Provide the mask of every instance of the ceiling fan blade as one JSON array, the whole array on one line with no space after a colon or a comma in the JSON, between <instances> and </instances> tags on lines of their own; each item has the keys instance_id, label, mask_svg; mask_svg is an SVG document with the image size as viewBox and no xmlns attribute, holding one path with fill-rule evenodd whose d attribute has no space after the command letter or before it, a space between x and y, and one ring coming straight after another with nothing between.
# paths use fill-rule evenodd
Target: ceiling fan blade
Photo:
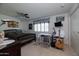
<instances>
[{"instance_id":1,"label":"ceiling fan blade","mask_svg":"<svg viewBox=\"0 0 79 59\"><path fill-rule=\"evenodd\" d=\"M27 15L29 14L25 14L23 13L17 12L17 14L21 16L27 18L31 18Z\"/></svg>"},{"instance_id":2,"label":"ceiling fan blade","mask_svg":"<svg viewBox=\"0 0 79 59\"><path fill-rule=\"evenodd\" d=\"M26 18L30 18L28 14L24 14L24 15Z\"/></svg>"},{"instance_id":3,"label":"ceiling fan blade","mask_svg":"<svg viewBox=\"0 0 79 59\"><path fill-rule=\"evenodd\" d=\"M27 18L31 18L29 16L25 16Z\"/></svg>"},{"instance_id":4,"label":"ceiling fan blade","mask_svg":"<svg viewBox=\"0 0 79 59\"><path fill-rule=\"evenodd\" d=\"M19 12L17 12L18 15L23 16L24 16L24 14Z\"/></svg>"}]
</instances>

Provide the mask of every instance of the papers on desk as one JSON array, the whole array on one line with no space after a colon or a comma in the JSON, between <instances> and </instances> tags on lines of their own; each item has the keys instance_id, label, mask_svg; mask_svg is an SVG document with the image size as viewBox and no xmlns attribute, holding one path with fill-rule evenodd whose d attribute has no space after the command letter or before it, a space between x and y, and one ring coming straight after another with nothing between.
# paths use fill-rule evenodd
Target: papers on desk
<instances>
[{"instance_id":1,"label":"papers on desk","mask_svg":"<svg viewBox=\"0 0 79 59\"><path fill-rule=\"evenodd\" d=\"M1 49L7 46L7 45L12 43L16 41L14 40L5 40L1 43L0 44L0 49ZM6 37L5 39L7 39Z\"/></svg>"},{"instance_id":2,"label":"papers on desk","mask_svg":"<svg viewBox=\"0 0 79 59\"><path fill-rule=\"evenodd\" d=\"M11 44L12 43L16 41L14 40L4 40L1 44L0 42L0 46L5 45Z\"/></svg>"},{"instance_id":3,"label":"papers on desk","mask_svg":"<svg viewBox=\"0 0 79 59\"><path fill-rule=\"evenodd\" d=\"M8 39L9 38L5 37L4 40Z\"/></svg>"},{"instance_id":4,"label":"papers on desk","mask_svg":"<svg viewBox=\"0 0 79 59\"><path fill-rule=\"evenodd\" d=\"M6 45L2 45L1 47L0 45L0 49L2 49L6 47Z\"/></svg>"}]
</instances>

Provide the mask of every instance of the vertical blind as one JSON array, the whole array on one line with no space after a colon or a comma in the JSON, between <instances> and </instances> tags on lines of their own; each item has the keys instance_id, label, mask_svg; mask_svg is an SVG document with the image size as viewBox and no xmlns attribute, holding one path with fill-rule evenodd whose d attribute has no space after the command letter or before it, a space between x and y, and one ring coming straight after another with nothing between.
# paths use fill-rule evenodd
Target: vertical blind
<instances>
[{"instance_id":1,"label":"vertical blind","mask_svg":"<svg viewBox=\"0 0 79 59\"><path fill-rule=\"evenodd\" d=\"M44 17L46 18L41 18L35 21L33 21L34 25L34 31L37 32L48 32L49 26L49 17Z\"/></svg>"}]
</instances>

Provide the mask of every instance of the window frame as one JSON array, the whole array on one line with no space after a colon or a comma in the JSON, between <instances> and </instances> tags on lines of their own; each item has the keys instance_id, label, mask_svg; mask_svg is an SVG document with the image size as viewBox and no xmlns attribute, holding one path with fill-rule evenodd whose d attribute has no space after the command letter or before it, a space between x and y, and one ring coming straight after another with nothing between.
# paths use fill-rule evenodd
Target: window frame
<instances>
[{"instance_id":1,"label":"window frame","mask_svg":"<svg viewBox=\"0 0 79 59\"><path fill-rule=\"evenodd\" d=\"M49 32L49 22L42 22L34 24L34 31L37 32ZM48 23L48 31L45 31L45 23ZM41 31L41 27L42 29L41 24L42 23L44 23L44 31ZM38 31L38 24L40 24L40 31ZM37 25L37 31L35 31L35 25Z\"/></svg>"}]
</instances>

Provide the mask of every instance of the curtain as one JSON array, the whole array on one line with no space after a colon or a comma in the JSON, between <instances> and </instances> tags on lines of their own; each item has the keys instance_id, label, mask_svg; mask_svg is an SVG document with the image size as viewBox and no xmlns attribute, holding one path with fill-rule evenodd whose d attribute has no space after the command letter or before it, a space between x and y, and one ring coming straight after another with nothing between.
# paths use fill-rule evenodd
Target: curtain
<instances>
[{"instance_id":1,"label":"curtain","mask_svg":"<svg viewBox=\"0 0 79 59\"><path fill-rule=\"evenodd\" d=\"M37 18L34 22L33 20L33 24L42 23L47 23L45 22L49 23L50 19L49 17L43 17L41 18Z\"/></svg>"}]
</instances>

